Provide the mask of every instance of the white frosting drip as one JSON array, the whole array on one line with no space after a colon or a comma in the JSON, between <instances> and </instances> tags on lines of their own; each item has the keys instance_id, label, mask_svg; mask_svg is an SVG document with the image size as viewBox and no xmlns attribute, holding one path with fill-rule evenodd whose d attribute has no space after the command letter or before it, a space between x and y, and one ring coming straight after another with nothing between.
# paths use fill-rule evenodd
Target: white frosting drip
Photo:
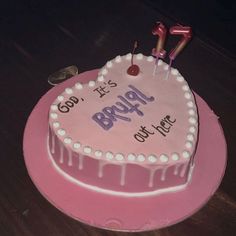
<instances>
[{"instance_id":1,"label":"white frosting drip","mask_svg":"<svg viewBox=\"0 0 236 236\"><path fill-rule=\"evenodd\" d=\"M68 166L72 166L73 165L72 156L72 151L68 149L67 152L68 150Z\"/></svg>"},{"instance_id":2,"label":"white frosting drip","mask_svg":"<svg viewBox=\"0 0 236 236\"><path fill-rule=\"evenodd\" d=\"M99 160L98 167L98 177L101 178L103 177L103 169L105 165L105 162L103 160Z\"/></svg>"},{"instance_id":3,"label":"white frosting drip","mask_svg":"<svg viewBox=\"0 0 236 236\"><path fill-rule=\"evenodd\" d=\"M120 185L123 186L125 185L125 181L126 171L126 164L122 164L121 167L121 172Z\"/></svg>"},{"instance_id":4,"label":"white frosting drip","mask_svg":"<svg viewBox=\"0 0 236 236\"><path fill-rule=\"evenodd\" d=\"M94 191L103 193L117 196L130 197L140 197L151 196L160 194L168 192L175 192L182 189L186 187L188 183L191 179L191 174L194 166L191 166L188 175L188 182L182 185L160 189L152 191L142 192L134 192L130 193L120 191L116 191L105 189L95 186L84 183L73 177L69 175L60 168L54 160L51 154L49 147L49 137L48 139L48 143L47 147L50 160L51 160L53 165L58 172L59 173L69 181L70 181L81 186ZM103 175L103 170L104 166L108 163L102 160L99 160L99 164L98 175L101 178ZM151 170L150 174L148 186L150 187L153 186L154 176L155 173L158 168L156 169ZM166 178L166 173L168 166L167 166L162 169L161 179L163 182ZM60 142L59 144L60 148L60 163L63 163L63 151L64 149ZM83 169L83 160L84 156L83 155L79 155L79 169ZM188 168L188 163L186 163L183 167L181 173L181 177L183 177L186 172L187 166ZM179 171L178 172L180 165L181 167L182 163L180 163L176 165L175 166L174 174L177 175ZM124 176L126 171L127 170L123 170ZM125 177L123 177L124 179L125 181ZM121 182L122 184L122 179Z\"/></svg>"},{"instance_id":5,"label":"white frosting drip","mask_svg":"<svg viewBox=\"0 0 236 236\"><path fill-rule=\"evenodd\" d=\"M162 171L161 177L161 181L165 181L166 177L166 173L168 166L167 166L163 168Z\"/></svg>"},{"instance_id":6,"label":"white frosting drip","mask_svg":"<svg viewBox=\"0 0 236 236\"><path fill-rule=\"evenodd\" d=\"M180 166L181 166L181 163L176 165L175 164L174 175L178 175Z\"/></svg>"},{"instance_id":7,"label":"white frosting drip","mask_svg":"<svg viewBox=\"0 0 236 236\"><path fill-rule=\"evenodd\" d=\"M154 169L150 169L149 174L149 181L148 185L150 188L153 187L154 177L156 170Z\"/></svg>"},{"instance_id":8,"label":"white frosting drip","mask_svg":"<svg viewBox=\"0 0 236 236\"><path fill-rule=\"evenodd\" d=\"M79 162L78 169L81 170L83 169L83 163L84 157L81 153L79 156Z\"/></svg>"},{"instance_id":9,"label":"white frosting drip","mask_svg":"<svg viewBox=\"0 0 236 236\"><path fill-rule=\"evenodd\" d=\"M187 163L183 165L180 175L180 177L184 177L185 174L188 166L188 163Z\"/></svg>"},{"instance_id":10,"label":"white frosting drip","mask_svg":"<svg viewBox=\"0 0 236 236\"><path fill-rule=\"evenodd\" d=\"M60 153L60 157L59 162L62 164L64 161L64 145L63 147L62 143L59 144Z\"/></svg>"},{"instance_id":11,"label":"white frosting drip","mask_svg":"<svg viewBox=\"0 0 236 236\"><path fill-rule=\"evenodd\" d=\"M54 154L55 152L55 136L52 131L53 130L50 130L51 134L51 153Z\"/></svg>"}]
</instances>

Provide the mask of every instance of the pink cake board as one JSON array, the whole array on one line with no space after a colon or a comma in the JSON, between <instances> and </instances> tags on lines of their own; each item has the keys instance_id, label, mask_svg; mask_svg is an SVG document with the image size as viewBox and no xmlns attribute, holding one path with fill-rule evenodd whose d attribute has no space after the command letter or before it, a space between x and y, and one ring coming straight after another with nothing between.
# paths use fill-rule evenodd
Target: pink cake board
<instances>
[{"instance_id":1,"label":"pink cake board","mask_svg":"<svg viewBox=\"0 0 236 236\"><path fill-rule=\"evenodd\" d=\"M193 214L201 208L207 202L217 189L221 181L225 171L227 156L227 150L224 135L221 127L216 116L202 99L196 93L195 95L199 111L200 125L199 141L195 158L195 167L193 173L191 182L186 189L173 193L169 193L147 197L139 198L119 197L96 192L82 187L67 180L62 176L56 172L48 157L47 144L46 140L48 129L48 111L51 104L58 95L67 87L72 86L77 81L85 82L96 78L97 70L93 70L76 76L53 88L43 96L33 110L27 122L24 135L24 140L23 144L25 161L28 172L32 180L42 195L57 208L64 213L77 220L96 227L112 230L123 231L144 231L163 228L172 225L185 219Z\"/></svg>"}]
</instances>

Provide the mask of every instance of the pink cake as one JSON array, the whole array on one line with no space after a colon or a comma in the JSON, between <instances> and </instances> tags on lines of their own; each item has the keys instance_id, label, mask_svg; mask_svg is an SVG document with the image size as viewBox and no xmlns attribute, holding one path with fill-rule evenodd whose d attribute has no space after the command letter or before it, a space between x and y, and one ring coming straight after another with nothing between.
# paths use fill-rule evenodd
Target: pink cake
<instances>
[{"instance_id":1,"label":"pink cake","mask_svg":"<svg viewBox=\"0 0 236 236\"><path fill-rule=\"evenodd\" d=\"M198 138L198 116L194 96L185 80L176 69L171 68L168 73L168 65L160 60L155 71L155 61L153 57L140 54L134 55L134 62L140 69L138 75L128 75L126 70L130 67L131 53L124 56L119 56L108 62L99 72L96 80L90 80L88 84L80 84L78 75L78 81L72 88L66 88L64 92L57 97L51 106L49 113L49 130L48 149L52 163L57 171L65 178L74 183L92 190L110 194L128 197L139 197L184 189L191 180L191 175L194 165L194 155Z\"/></svg>"}]
</instances>

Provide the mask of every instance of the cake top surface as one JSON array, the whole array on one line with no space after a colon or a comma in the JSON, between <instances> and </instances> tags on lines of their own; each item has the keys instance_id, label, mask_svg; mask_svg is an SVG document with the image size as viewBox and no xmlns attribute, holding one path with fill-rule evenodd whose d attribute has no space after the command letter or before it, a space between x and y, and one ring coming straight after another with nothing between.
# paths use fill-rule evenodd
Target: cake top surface
<instances>
[{"instance_id":1,"label":"cake top surface","mask_svg":"<svg viewBox=\"0 0 236 236\"><path fill-rule=\"evenodd\" d=\"M99 159L105 159L114 162L136 162L142 165L153 165L164 164L174 162L184 162L190 158L195 149L198 130L198 117L194 97L187 83L177 70L172 68L168 74L168 65L160 60L154 74L155 62L152 56L147 57L141 54L134 55L134 64L139 65L140 71L137 76L128 75L126 70L130 67L131 53L124 56L118 56L114 59L107 62L105 66L100 70L96 79L90 81L86 84L82 84L78 81L72 88L66 88L64 92L56 98L51 106L50 111L49 121L51 128L62 142L69 148L76 152Z\"/></svg>"}]
</instances>

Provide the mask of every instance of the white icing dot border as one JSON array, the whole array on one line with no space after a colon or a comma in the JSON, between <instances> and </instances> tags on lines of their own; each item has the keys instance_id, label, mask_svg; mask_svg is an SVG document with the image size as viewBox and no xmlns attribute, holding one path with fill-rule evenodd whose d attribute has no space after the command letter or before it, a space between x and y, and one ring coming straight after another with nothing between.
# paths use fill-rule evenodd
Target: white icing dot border
<instances>
[{"instance_id":1,"label":"white icing dot border","mask_svg":"<svg viewBox=\"0 0 236 236\"><path fill-rule=\"evenodd\" d=\"M195 140L195 136L198 131L196 127L198 122L198 116L196 110L196 106L194 101L194 97L187 83L184 78L177 69L171 67L171 74L176 76L176 81L185 84L180 85L183 92L183 96L185 97L187 110L189 116L188 121L190 125L189 128L189 132L186 136L186 140L183 146L184 150L180 153L173 153L169 156L165 154L160 154L159 158L156 155L152 154L146 157L144 154L136 154L130 153L126 155L119 153L114 154L109 151L105 152L100 150L93 150L93 148L82 144L78 141L73 142L71 138L65 136L67 131L62 128L60 123L57 121L58 117L57 113L58 108L56 104L51 105L50 119L52 119L52 126L55 131L60 137L66 137L62 140L66 145L71 144L74 151L82 150L82 152L86 154L91 155L98 159L104 158L105 160L112 161L119 161L117 162L126 161L131 162L142 163L146 162L152 164L156 164L160 163L164 164L169 162L170 160L175 162L184 159L190 158L193 152L193 143ZM114 67L116 63L121 63L122 59L130 60L133 54L129 53L124 56L117 55L113 60L107 62L105 66L99 71L96 81L91 80L86 84L92 89L97 83L104 82L105 78L108 73L110 68ZM70 95L74 93L73 89L81 90L84 88L84 84L77 82L74 87L65 89L64 93ZM155 59L152 55L147 57L140 53L133 56L138 60L142 60L144 59L150 63L155 63ZM160 59L158 61L158 66L162 66L162 69L166 71L170 66ZM66 98L62 94L58 96L56 100L61 102Z\"/></svg>"}]
</instances>

